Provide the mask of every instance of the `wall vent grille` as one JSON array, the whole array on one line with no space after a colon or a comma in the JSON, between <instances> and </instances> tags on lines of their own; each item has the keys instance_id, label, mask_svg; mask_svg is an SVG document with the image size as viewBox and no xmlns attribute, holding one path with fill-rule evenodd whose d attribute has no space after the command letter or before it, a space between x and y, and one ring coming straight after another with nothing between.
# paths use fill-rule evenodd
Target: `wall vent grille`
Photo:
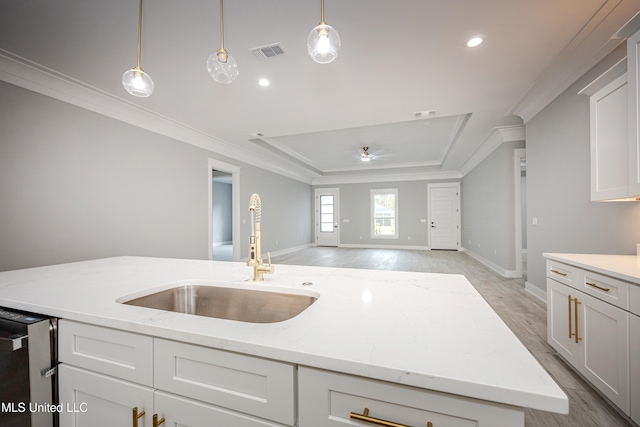
<instances>
[{"instance_id":1,"label":"wall vent grille","mask_svg":"<svg viewBox=\"0 0 640 427\"><path fill-rule=\"evenodd\" d=\"M259 47L249 49L257 59L262 60L268 59L273 57L285 55L286 53L282 46L278 43L275 44Z\"/></svg>"}]
</instances>

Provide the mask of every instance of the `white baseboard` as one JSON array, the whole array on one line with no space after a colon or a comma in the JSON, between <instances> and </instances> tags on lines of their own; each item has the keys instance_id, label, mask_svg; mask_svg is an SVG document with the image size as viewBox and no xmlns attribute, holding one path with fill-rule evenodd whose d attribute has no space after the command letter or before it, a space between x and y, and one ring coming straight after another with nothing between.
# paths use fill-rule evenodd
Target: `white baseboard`
<instances>
[{"instance_id":1,"label":"white baseboard","mask_svg":"<svg viewBox=\"0 0 640 427\"><path fill-rule=\"evenodd\" d=\"M266 263L266 256L267 252L269 252L272 257L283 255L300 250L308 248L312 246L312 244L303 244L305 245L301 245L280 250L273 252L275 251L269 251L265 252L262 253L263 259ZM244 262L248 261L248 256L247 256L240 259L240 262Z\"/></svg>"},{"instance_id":2,"label":"white baseboard","mask_svg":"<svg viewBox=\"0 0 640 427\"><path fill-rule=\"evenodd\" d=\"M481 256L465 248L463 248L460 250L466 253L473 258L477 260L501 276L507 278L517 278L522 277L514 270L507 270L503 268Z\"/></svg>"},{"instance_id":3,"label":"white baseboard","mask_svg":"<svg viewBox=\"0 0 640 427\"><path fill-rule=\"evenodd\" d=\"M271 252L271 256L278 256L286 254L304 249L309 248L312 246L310 243L306 244L288 248L280 250L273 252Z\"/></svg>"},{"instance_id":4,"label":"white baseboard","mask_svg":"<svg viewBox=\"0 0 640 427\"><path fill-rule=\"evenodd\" d=\"M529 293L542 301L546 304L547 300L547 296L546 291L544 291L538 287L527 281L525 283L525 291L529 292Z\"/></svg>"},{"instance_id":5,"label":"white baseboard","mask_svg":"<svg viewBox=\"0 0 640 427\"><path fill-rule=\"evenodd\" d=\"M212 244L213 247L229 245L231 245L233 242L230 240L231 241L214 242Z\"/></svg>"},{"instance_id":6,"label":"white baseboard","mask_svg":"<svg viewBox=\"0 0 640 427\"><path fill-rule=\"evenodd\" d=\"M422 246L400 245L383 245L361 244L339 244L338 247L345 248L373 249L395 249L418 250L428 250L431 249L427 246Z\"/></svg>"}]
</instances>

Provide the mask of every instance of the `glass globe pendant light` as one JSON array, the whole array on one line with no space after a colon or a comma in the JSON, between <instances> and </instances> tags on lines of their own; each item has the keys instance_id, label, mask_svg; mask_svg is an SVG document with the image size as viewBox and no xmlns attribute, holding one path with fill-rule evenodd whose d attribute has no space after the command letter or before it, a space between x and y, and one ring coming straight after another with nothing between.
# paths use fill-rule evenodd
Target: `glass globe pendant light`
<instances>
[{"instance_id":1,"label":"glass globe pendant light","mask_svg":"<svg viewBox=\"0 0 640 427\"><path fill-rule=\"evenodd\" d=\"M214 80L219 83L226 84L232 83L237 77L239 73L237 63L233 57L228 54L224 47L224 32L223 9L223 0L220 0L220 22L221 46L216 53L212 53L207 60L207 68L209 73Z\"/></svg>"},{"instance_id":2,"label":"glass globe pendant light","mask_svg":"<svg viewBox=\"0 0 640 427\"><path fill-rule=\"evenodd\" d=\"M337 56L341 46L340 37L336 30L324 21L324 0L321 0L321 21L318 26L311 30L307 39L307 47L308 53L314 61L323 64L332 62Z\"/></svg>"},{"instance_id":3,"label":"glass globe pendant light","mask_svg":"<svg viewBox=\"0 0 640 427\"><path fill-rule=\"evenodd\" d=\"M154 87L153 81L149 75L143 71L143 70L140 66L141 42L142 14L142 0L140 0L139 12L137 58L137 66L124 72L122 79L122 83L126 91L133 96L144 97L148 97L153 93Z\"/></svg>"}]
</instances>

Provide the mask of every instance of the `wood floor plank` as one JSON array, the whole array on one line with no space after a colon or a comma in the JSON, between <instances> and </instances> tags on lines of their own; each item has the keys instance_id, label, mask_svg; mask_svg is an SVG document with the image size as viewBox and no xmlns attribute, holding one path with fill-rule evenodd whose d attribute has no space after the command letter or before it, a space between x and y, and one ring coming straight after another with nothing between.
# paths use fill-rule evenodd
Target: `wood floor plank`
<instances>
[{"instance_id":1,"label":"wood floor plank","mask_svg":"<svg viewBox=\"0 0 640 427\"><path fill-rule=\"evenodd\" d=\"M429 251L382 249L364 249L313 247L271 258L274 264L284 264L352 268L456 274L463 274L568 395L570 403L570 415L562 415L527 409L525 413L525 427L627 427L633 426L599 395L561 359L547 343L546 334L546 304L524 290L524 281L520 279L505 279L465 253L456 251Z\"/></svg>"}]
</instances>

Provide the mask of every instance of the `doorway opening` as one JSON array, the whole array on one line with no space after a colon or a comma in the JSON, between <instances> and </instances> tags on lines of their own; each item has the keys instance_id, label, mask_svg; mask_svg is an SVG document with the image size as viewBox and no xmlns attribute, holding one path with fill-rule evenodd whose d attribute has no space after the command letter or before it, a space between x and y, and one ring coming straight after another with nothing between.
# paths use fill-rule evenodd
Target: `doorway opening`
<instances>
[{"instance_id":1,"label":"doorway opening","mask_svg":"<svg viewBox=\"0 0 640 427\"><path fill-rule=\"evenodd\" d=\"M232 206L232 175L226 172L213 169L212 174L212 260L221 261L233 261L233 244L232 229L233 225Z\"/></svg>"},{"instance_id":2,"label":"doorway opening","mask_svg":"<svg viewBox=\"0 0 640 427\"><path fill-rule=\"evenodd\" d=\"M209 159L209 169L208 192L209 196L208 209L208 225L209 259L219 261L240 261L240 248L239 241L240 237L239 216L239 181L240 167L215 160Z\"/></svg>"},{"instance_id":3,"label":"doorway opening","mask_svg":"<svg viewBox=\"0 0 640 427\"><path fill-rule=\"evenodd\" d=\"M515 207L514 205L515 218L514 222L515 226L515 263L516 267L515 278L523 278L526 283L527 277L527 231L526 208L526 151L524 148L514 149L514 175Z\"/></svg>"}]
</instances>

